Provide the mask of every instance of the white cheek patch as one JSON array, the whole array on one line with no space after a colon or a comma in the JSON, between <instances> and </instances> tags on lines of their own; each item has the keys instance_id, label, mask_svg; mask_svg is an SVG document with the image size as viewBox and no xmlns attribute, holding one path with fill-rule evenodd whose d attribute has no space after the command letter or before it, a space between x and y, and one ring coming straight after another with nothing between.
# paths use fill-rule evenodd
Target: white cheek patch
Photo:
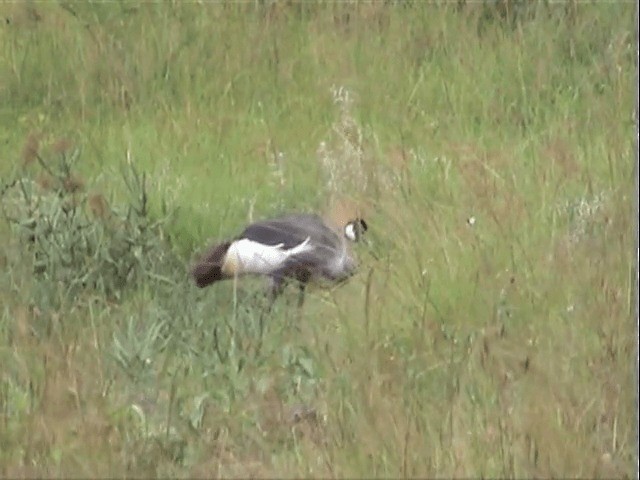
<instances>
[{"instance_id":1,"label":"white cheek patch","mask_svg":"<svg viewBox=\"0 0 640 480\"><path fill-rule=\"evenodd\" d=\"M293 256L309 251L313 249L308 237L304 242L290 249L284 249L282 244L272 246L246 239L241 239L232 243L227 252L225 261L221 270L228 275L255 274L269 274L285 265L286 261Z\"/></svg>"},{"instance_id":2,"label":"white cheek patch","mask_svg":"<svg viewBox=\"0 0 640 480\"><path fill-rule=\"evenodd\" d=\"M344 232L347 239L354 242L358 239L357 238L355 227L352 223L350 223L345 226L345 232Z\"/></svg>"}]
</instances>

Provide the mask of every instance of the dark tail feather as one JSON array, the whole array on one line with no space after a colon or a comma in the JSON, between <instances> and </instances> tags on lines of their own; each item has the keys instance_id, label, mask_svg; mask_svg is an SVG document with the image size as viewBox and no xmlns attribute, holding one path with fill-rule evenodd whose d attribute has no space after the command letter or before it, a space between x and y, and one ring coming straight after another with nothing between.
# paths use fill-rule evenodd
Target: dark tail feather
<instances>
[{"instance_id":1,"label":"dark tail feather","mask_svg":"<svg viewBox=\"0 0 640 480\"><path fill-rule=\"evenodd\" d=\"M221 268L224 262L225 255L230 245L230 242L224 242L211 247L208 251L194 266L191 271L191 275L198 287L203 288L224 279Z\"/></svg>"}]
</instances>

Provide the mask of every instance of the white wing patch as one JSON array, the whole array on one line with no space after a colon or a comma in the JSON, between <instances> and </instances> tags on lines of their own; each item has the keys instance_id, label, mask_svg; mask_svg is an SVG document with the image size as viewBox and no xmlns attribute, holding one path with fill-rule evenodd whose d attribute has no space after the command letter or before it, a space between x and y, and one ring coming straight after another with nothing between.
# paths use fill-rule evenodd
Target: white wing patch
<instances>
[{"instance_id":1,"label":"white wing patch","mask_svg":"<svg viewBox=\"0 0 640 480\"><path fill-rule=\"evenodd\" d=\"M309 237L305 241L290 249L284 249L282 244L272 246L266 245L247 239L241 239L232 243L228 249L222 269L224 273L231 276L245 274L268 274L282 267L286 262L290 258L301 253L309 251L314 248L310 243Z\"/></svg>"}]
</instances>

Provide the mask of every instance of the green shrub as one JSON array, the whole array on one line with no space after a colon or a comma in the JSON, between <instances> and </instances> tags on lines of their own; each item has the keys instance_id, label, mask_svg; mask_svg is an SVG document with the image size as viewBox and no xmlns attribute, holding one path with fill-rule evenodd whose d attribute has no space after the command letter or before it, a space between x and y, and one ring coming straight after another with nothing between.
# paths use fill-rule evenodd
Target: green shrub
<instances>
[{"instance_id":1,"label":"green shrub","mask_svg":"<svg viewBox=\"0 0 640 480\"><path fill-rule=\"evenodd\" d=\"M21 240L22 252L30 258L35 278L48 285L47 291L51 291L50 285L60 285L63 298L70 299L84 291L92 291L118 301L125 292L135 288L145 281L173 283L171 276L182 263L165 240L164 228L171 215L163 203L161 217L156 219L150 213L145 173L140 174L130 162L122 167L122 177L129 194L129 201L125 206L112 207L102 194L88 192L74 168L80 156L79 149L69 153L60 153L53 159L45 159L35 153L40 172L35 180L26 174L26 169L20 169L20 175L2 189L2 209L5 217Z\"/></svg>"}]
</instances>

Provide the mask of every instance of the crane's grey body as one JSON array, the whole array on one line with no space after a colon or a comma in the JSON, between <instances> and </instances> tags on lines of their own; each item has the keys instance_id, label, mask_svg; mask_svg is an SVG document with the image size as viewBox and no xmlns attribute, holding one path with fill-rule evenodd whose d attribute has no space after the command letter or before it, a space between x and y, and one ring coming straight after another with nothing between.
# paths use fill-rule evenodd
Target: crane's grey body
<instances>
[{"instance_id":1,"label":"crane's grey body","mask_svg":"<svg viewBox=\"0 0 640 480\"><path fill-rule=\"evenodd\" d=\"M259 221L248 225L240 235L233 240L217 244L197 263L192 272L196 284L202 288L219 281L248 274L264 275L270 279L272 299L278 296L288 278L299 281L301 292L300 305L303 300L304 289L307 283L312 280L326 281L335 283L343 281L354 275L356 268L356 262L348 247L347 240L358 241L360 236L368 227L361 218L348 223L345 227L344 235L340 235L317 215L311 214L290 214L278 218Z\"/></svg>"},{"instance_id":2,"label":"crane's grey body","mask_svg":"<svg viewBox=\"0 0 640 480\"><path fill-rule=\"evenodd\" d=\"M292 272L305 270L310 275L318 279L326 279L330 281L338 281L349 277L354 273L356 265L344 239L324 223L320 216L308 214L293 214L277 219L261 221L248 226L241 236L269 246L282 245L284 249L292 249L308 240L311 248L303 249L300 253L289 258L285 264L273 273L277 277Z\"/></svg>"}]
</instances>

